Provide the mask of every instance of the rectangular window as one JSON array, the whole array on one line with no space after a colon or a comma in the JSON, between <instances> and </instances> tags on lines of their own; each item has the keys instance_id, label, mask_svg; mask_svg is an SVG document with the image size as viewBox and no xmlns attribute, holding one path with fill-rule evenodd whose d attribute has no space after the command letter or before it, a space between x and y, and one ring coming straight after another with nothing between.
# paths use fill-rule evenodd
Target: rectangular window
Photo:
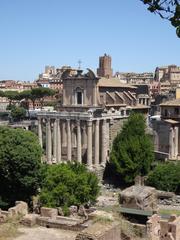
<instances>
[{"instance_id":1,"label":"rectangular window","mask_svg":"<svg viewBox=\"0 0 180 240\"><path fill-rule=\"evenodd\" d=\"M82 104L82 92L77 92L77 104Z\"/></svg>"},{"instance_id":2,"label":"rectangular window","mask_svg":"<svg viewBox=\"0 0 180 240\"><path fill-rule=\"evenodd\" d=\"M175 108L174 111L175 115L179 115L179 108Z\"/></svg>"}]
</instances>

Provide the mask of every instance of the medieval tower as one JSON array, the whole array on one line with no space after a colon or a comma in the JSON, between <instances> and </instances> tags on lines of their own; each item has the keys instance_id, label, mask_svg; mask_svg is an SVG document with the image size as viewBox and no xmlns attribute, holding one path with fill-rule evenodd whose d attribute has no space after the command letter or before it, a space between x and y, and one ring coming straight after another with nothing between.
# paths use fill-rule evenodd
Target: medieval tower
<instances>
[{"instance_id":1,"label":"medieval tower","mask_svg":"<svg viewBox=\"0 0 180 240\"><path fill-rule=\"evenodd\" d=\"M109 55L105 54L104 55L104 56L99 57L99 68L97 70L97 75L101 77L111 78L113 73L111 72L113 72L111 66L111 57Z\"/></svg>"}]
</instances>

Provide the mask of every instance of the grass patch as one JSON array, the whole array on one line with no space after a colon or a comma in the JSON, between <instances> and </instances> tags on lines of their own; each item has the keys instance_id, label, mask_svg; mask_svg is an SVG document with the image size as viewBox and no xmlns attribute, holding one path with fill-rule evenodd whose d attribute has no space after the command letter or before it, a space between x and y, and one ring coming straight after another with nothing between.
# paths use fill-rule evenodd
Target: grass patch
<instances>
[{"instance_id":1,"label":"grass patch","mask_svg":"<svg viewBox=\"0 0 180 240\"><path fill-rule=\"evenodd\" d=\"M175 214L179 216L180 216L180 210L172 209L160 209L158 212L162 215L170 215Z\"/></svg>"},{"instance_id":2,"label":"grass patch","mask_svg":"<svg viewBox=\"0 0 180 240\"><path fill-rule=\"evenodd\" d=\"M7 240L12 239L12 238L17 236L18 234L17 225L12 223L5 223L1 225L0 226L0 240Z\"/></svg>"},{"instance_id":3,"label":"grass patch","mask_svg":"<svg viewBox=\"0 0 180 240\"><path fill-rule=\"evenodd\" d=\"M99 207L99 206L96 207L98 211L99 210L105 211L109 213L113 212L114 214L114 212L117 213L118 212L119 214L120 210L120 205L111 205L107 206L103 206Z\"/></svg>"},{"instance_id":4,"label":"grass patch","mask_svg":"<svg viewBox=\"0 0 180 240\"><path fill-rule=\"evenodd\" d=\"M98 223L96 222L106 224L114 222L112 221L114 220L109 217L102 216L98 216L93 219L93 223Z\"/></svg>"},{"instance_id":5,"label":"grass patch","mask_svg":"<svg viewBox=\"0 0 180 240\"><path fill-rule=\"evenodd\" d=\"M10 218L4 223L0 224L0 240L11 240L13 238L17 237L20 233L18 231L19 221L19 217L15 218Z\"/></svg>"}]
</instances>

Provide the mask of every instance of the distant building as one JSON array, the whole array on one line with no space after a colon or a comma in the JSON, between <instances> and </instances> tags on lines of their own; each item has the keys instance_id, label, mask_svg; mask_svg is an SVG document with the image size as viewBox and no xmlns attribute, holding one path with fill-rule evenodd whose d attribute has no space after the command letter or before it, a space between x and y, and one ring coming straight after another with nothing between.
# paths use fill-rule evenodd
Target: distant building
<instances>
[{"instance_id":1,"label":"distant building","mask_svg":"<svg viewBox=\"0 0 180 240\"><path fill-rule=\"evenodd\" d=\"M37 87L37 84L32 82L19 81L11 80L0 80L0 90L5 92L6 91L14 91L21 92L25 90L31 90L33 88ZM9 101L8 99L4 97L0 97L0 111L6 111L6 109L9 103Z\"/></svg>"},{"instance_id":2,"label":"distant building","mask_svg":"<svg viewBox=\"0 0 180 240\"><path fill-rule=\"evenodd\" d=\"M180 67L179 67L175 65L168 65L170 66L161 67L157 67L155 71L155 80L159 82L169 82L171 86L171 87L175 87L179 85L180 83Z\"/></svg>"},{"instance_id":3,"label":"distant building","mask_svg":"<svg viewBox=\"0 0 180 240\"><path fill-rule=\"evenodd\" d=\"M151 84L149 83L153 82L154 78L154 74L150 72L141 73L127 72L116 72L115 75L116 79L117 77L121 82L129 84Z\"/></svg>"},{"instance_id":4,"label":"distant building","mask_svg":"<svg viewBox=\"0 0 180 240\"><path fill-rule=\"evenodd\" d=\"M21 81L9 80L0 80L0 90L5 91L16 91L20 92L25 90L29 90L33 88L37 87L37 84L32 82Z\"/></svg>"},{"instance_id":5,"label":"distant building","mask_svg":"<svg viewBox=\"0 0 180 240\"><path fill-rule=\"evenodd\" d=\"M38 85L39 86L46 87L48 88L61 90L63 87L63 82L61 77L64 71L69 70L71 72L76 73L76 70L71 68L70 66L64 66L61 68L56 68L53 66L45 66L45 71L43 73L39 74L39 78L36 81L36 82Z\"/></svg>"},{"instance_id":6,"label":"distant building","mask_svg":"<svg viewBox=\"0 0 180 240\"><path fill-rule=\"evenodd\" d=\"M99 68L97 70L97 74L99 77L103 77L110 78L113 76L113 71L111 67L111 63L112 61L110 56L106 54L104 54L104 56L99 57Z\"/></svg>"}]
</instances>

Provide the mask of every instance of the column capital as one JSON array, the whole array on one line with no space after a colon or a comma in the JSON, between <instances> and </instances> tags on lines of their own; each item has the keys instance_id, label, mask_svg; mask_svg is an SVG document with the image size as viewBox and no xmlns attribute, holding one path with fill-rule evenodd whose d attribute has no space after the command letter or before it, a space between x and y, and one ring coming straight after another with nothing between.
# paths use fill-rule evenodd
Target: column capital
<instances>
[{"instance_id":1,"label":"column capital","mask_svg":"<svg viewBox=\"0 0 180 240\"><path fill-rule=\"evenodd\" d=\"M50 123L51 119L48 117L49 118L45 118L46 123Z\"/></svg>"},{"instance_id":2,"label":"column capital","mask_svg":"<svg viewBox=\"0 0 180 240\"><path fill-rule=\"evenodd\" d=\"M61 119L57 118L55 120L57 123L61 121L59 120Z\"/></svg>"},{"instance_id":3,"label":"column capital","mask_svg":"<svg viewBox=\"0 0 180 240\"><path fill-rule=\"evenodd\" d=\"M76 120L76 125L79 126L80 126L80 124L81 120L77 119L79 120Z\"/></svg>"},{"instance_id":4,"label":"column capital","mask_svg":"<svg viewBox=\"0 0 180 240\"><path fill-rule=\"evenodd\" d=\"M87 126L90 127L92 126L92 120L87 120Z\"/></svg>"}]
</instances>

